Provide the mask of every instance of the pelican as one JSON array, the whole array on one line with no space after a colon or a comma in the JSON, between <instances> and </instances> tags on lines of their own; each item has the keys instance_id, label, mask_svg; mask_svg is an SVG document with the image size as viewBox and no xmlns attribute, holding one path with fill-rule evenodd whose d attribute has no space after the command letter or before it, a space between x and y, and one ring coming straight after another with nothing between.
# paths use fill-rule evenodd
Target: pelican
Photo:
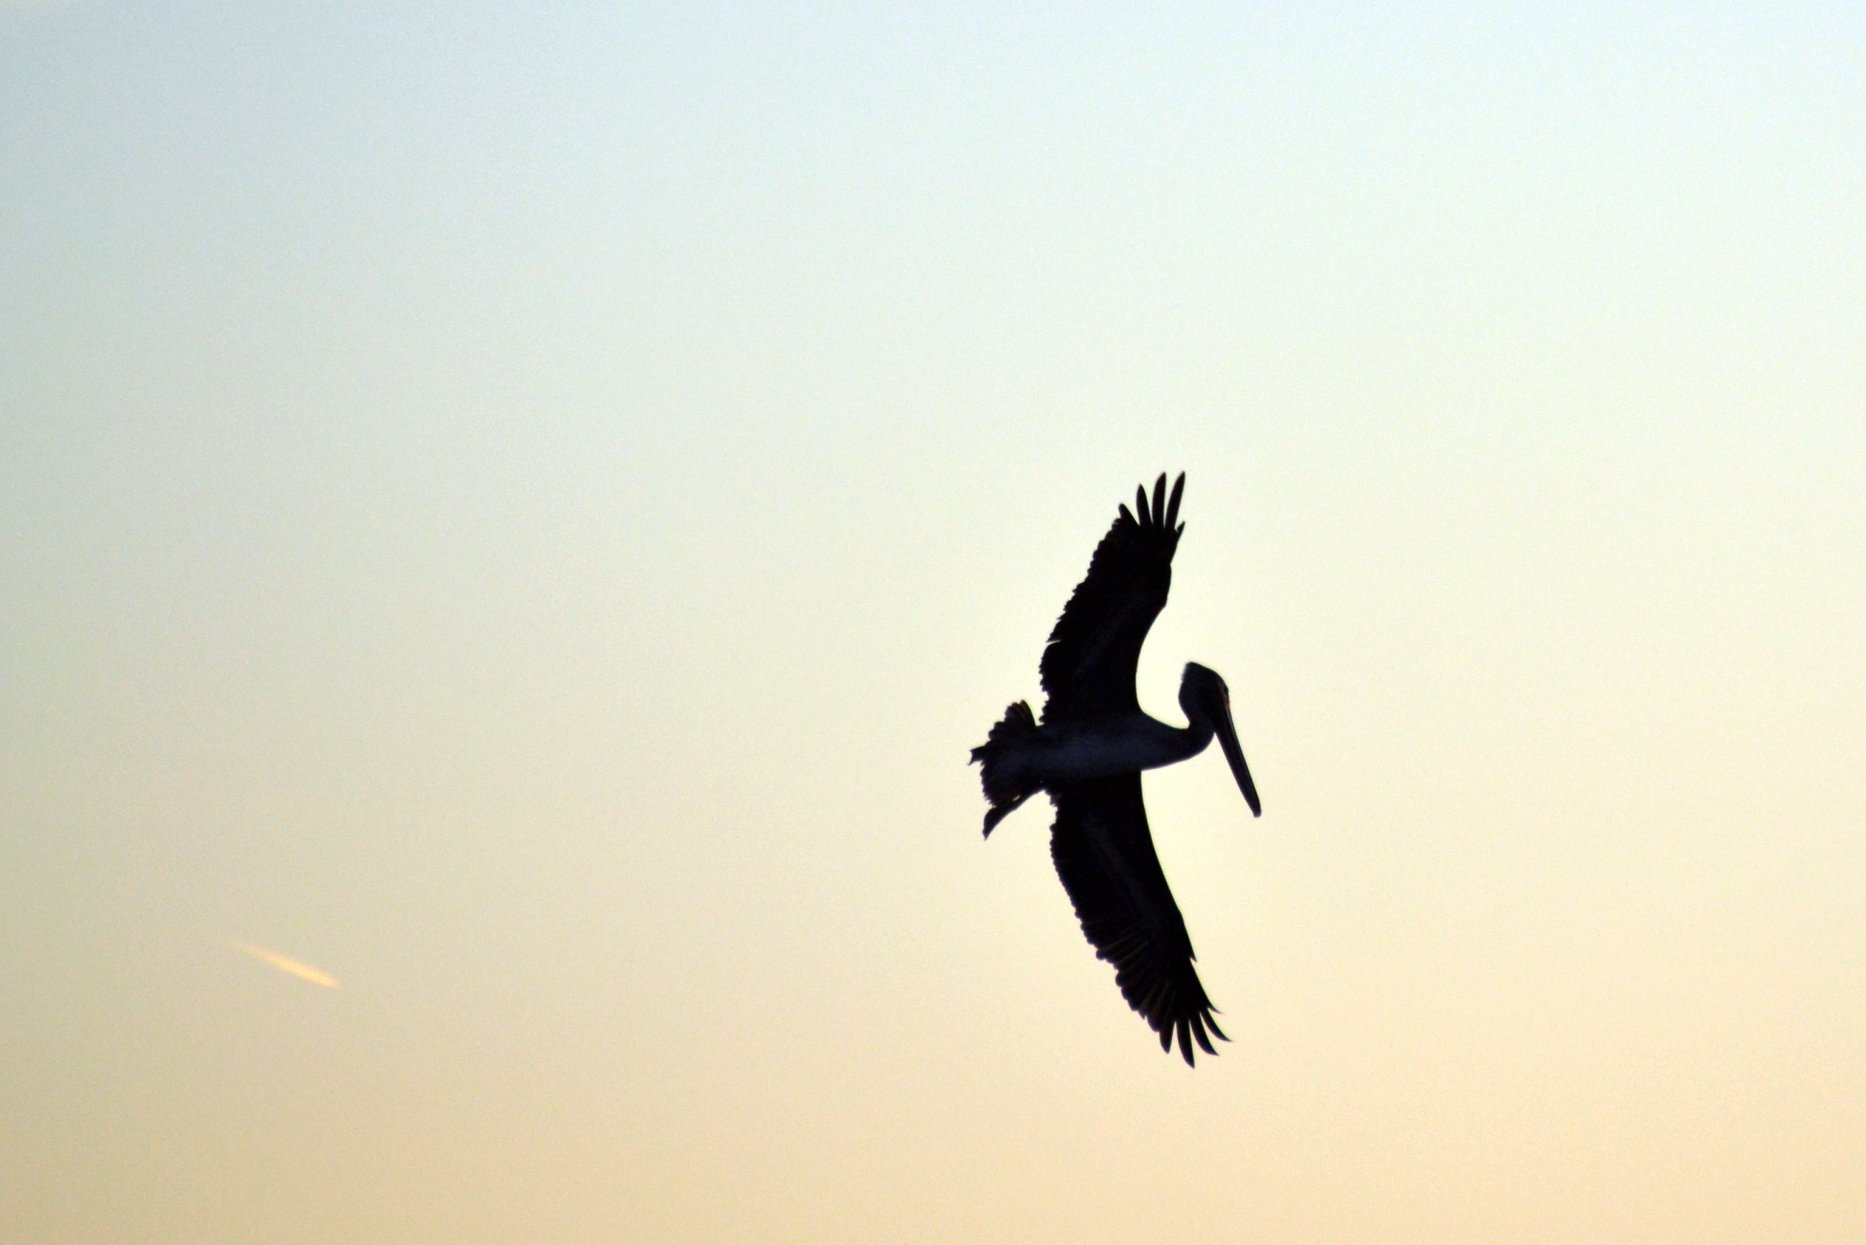
<instances>
[{"instance_id":1,"label":"pelican","mask_svg":"<svg viewBox=\"0 0 1866 1245\"><path fill-rule=\"evenodd\" d=\"M1216 1056L1208 1033L1226 1041L1193 965L1194 951L1152 844L1139 773L1202 753L1215 735L1254 817L1262 815L1259 798L1232 722L1227 686L1216 672L1192 662L1184 668L1178 699L1189 725L1178 729L1147 715L1138 706L1135 684L1140 649L1169 592L1172 560L1184 524L1176 523L1185 477L1181 472L1167 496L1165 474L1156 480L1150 503L1143 484L1131 513L1124 504L1050 634L1040 665L1041 684L1047 696L1040 725L1025 701L1013 703L970 758L982 766L986 838L1003 818L1040 790L1048 793L1056 811L1051 840L1052 859L1089 943L1116 968L1117 983L1129 1005L1147 1021L1169 1053L1175 1038L1187 1065L1194 1065L1194 1045Z\"/></svg>"}]
</instances>

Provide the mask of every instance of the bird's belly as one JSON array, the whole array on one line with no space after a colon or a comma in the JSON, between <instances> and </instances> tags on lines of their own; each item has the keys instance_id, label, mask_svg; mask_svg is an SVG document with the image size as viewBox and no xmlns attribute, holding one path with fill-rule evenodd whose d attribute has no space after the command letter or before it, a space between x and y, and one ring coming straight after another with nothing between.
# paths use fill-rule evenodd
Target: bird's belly
<instances>
[{"instance_id":1,"label":"bird's belly","mask_svg":"<svg viewBox=\"0 0 1866 1245\"><path fill-rule=\"evenodd\" d=\"M1149 722L1106 726L1070 724L1040 728L1049 737L1043 740L1038 763L1046 783L1080 781L1154 768L1182 759L1185 754L1171 730Z\"/></svg>"}]
</instances>

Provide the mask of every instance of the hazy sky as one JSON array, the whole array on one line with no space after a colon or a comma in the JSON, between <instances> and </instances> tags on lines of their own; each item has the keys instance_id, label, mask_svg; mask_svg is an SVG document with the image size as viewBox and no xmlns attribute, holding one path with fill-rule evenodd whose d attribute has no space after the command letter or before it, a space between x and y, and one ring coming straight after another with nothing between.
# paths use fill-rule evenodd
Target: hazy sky
<instances>
[{"instance_id":1,"label":"hazy sky","mask_svg":"<svg viewBox=\"0 0 1866 1245\"><path fill-rule=\"evenodd\" d=\"M0 1240L64 1243L753 1242L1835 1242L1866 1237L1866 17L1859 4L1604 6L884 6L58 3L0 5L0 1203ZM1141 663L1141 701L1168 720L1184 660L1225 673L1266 812L1254 823L1215 755L1147 777L1155 836L1232 1043L1190 1072L1127 1010L1050 870L1042 800L983 842L973 746L1011 699L1035 695L1041 642L1117 506L1143 478L1188 472L1176 587Z\"/></svg>"}]
</instances>

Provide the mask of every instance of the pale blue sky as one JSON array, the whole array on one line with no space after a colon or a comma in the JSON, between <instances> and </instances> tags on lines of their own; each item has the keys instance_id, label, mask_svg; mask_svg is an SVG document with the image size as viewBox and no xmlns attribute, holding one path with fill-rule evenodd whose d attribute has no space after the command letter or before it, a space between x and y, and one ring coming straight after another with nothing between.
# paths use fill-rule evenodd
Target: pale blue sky
<instances>
[{"instance_id":1,"label":"pale blue sky","mask_svg":"<svg viewBox=\"0 0 1866 1245\"><path fill-rule=\"evenodd\" d=\"M1866 369L1866 18L1856 6L1303 8L704 7L42 4L0 7L0 662L0 1045L0 1236L47 1241L1117 1241L1148 1233L1278 1241L1831 1241L1866 1231L1866 778ZM1034 804L982 845L972 746L1010 699L1034 695L1040 644L1119 502L1161 469L1189 473L1176 588L1142 659L1142 702L1168 719L1179 665L1200 659L1227 676L1266 812L1253 823L1211 757L1148 777L1154 832L1233 1044L1196 1073L1160 1055L1074 927ZM250 943L333 974L327 990L241 953Z\"/></svg>"}]
</instances>

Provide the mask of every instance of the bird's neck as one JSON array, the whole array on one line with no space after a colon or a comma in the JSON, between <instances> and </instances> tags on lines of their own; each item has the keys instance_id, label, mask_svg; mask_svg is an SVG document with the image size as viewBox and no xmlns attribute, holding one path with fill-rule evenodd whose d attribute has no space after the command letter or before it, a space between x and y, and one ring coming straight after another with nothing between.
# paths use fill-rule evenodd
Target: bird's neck
<instances>
[{"instance_id":1,"label":"bird's neck","mask_svg":"<svg viewBox=\"0 0 1866 1245\"><path fill-rule=\"evenodd\" d=\"M1178 759L1188 758L1202 752L1210 743L1215 733L1213 724L1201 715L1188 713L1188 726L1182 729L1173 731L1177 746Z\"/></svg>"}]
</instances>

